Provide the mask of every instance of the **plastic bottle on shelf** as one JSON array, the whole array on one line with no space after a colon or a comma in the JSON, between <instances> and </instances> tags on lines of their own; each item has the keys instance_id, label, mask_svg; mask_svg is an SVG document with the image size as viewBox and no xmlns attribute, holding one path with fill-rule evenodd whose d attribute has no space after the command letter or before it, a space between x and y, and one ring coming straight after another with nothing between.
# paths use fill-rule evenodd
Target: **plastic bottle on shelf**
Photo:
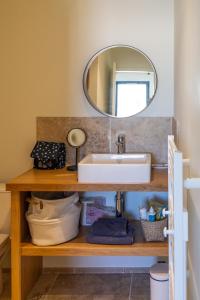
<instances>
[{"instance_id":1,"label":"plastic bottle on shelf","mask_svg":"<svg viewBox=\"0 0 200 300\"><path fill-rule=\"evenodd\" d=\"M151 205L149 212L148 213L148 219L151 223L152 222L156 221L156 214L154 209Z\"/></svg>"},{"instance_id":2,"label":"plastic bottle on shelf","mask_svg":"<svg viewBox=\"0 0 200 300\"><path fill-rule=\"evenodd\" d=\"M143 220L147 220L147 210L144 206L143 208L140 208L139 212L140 210L140 219Z\"/></svg>"}]
</instances>

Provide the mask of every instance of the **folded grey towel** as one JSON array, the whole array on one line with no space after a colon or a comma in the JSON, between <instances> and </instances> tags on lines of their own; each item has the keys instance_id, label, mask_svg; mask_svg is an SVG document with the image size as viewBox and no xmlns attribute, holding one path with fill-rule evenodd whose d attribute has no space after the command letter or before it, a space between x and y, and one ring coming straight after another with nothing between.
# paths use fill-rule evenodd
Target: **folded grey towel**
<instances>
[{"instance_id":1,"label":"folded grey towel","mask_svg":"<svg viewBox=\"0 0 200 300\"><path fill-rule=\"evenodd\" d=\"M128 226L127 228L128 222L127 218L119 217L117 218L100 218L96 221L93 223L92 228L91 230L94 235L108 236L117 237L126 236L127 234Z\"/></svg>"},{"instance_id":2,"label":"folded grey towel","mask_svg":"<svg viewBox=\"0 0 200 300\"><path fill-rule=\"evenodd\" d=\"M97 244L107 244L120 245L124 245L133 244L134 242L134 229L132 225L130 224L129 223L126 236L108 236L96 235L92 232L91 232L87 235L86 239L88 243Z\"/></svg>"}]
</instances>

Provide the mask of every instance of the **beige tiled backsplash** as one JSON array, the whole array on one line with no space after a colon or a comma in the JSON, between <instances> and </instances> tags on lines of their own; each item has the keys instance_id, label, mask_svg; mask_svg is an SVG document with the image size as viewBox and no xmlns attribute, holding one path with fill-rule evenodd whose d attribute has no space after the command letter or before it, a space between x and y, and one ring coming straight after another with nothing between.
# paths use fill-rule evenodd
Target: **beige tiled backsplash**
<instances>
[{"instance_id":1,"label":"beige tiled backsplash","mask_svg":"<svg viewBox=\"0 0 200 300\"><path fill-rule=\"evenodd\" d=\"M118 134L123 133L126 137L126 152L150 152L152 155L152 163L162 163L167 162L167 136L170 134L174 134L175 126L173 118L167 117L134 117L122 119L118 119L106 117L37 117L37 140L54 141L66 143L67 151L67 163L74 163L75 150L67 144L66 137L69 130L73 128L83 128L87 134L87 142L80 150L80 158L89 153L104 153L108 152L117 153L117 148L116 143Z\"/></svg>"}]
</instances>

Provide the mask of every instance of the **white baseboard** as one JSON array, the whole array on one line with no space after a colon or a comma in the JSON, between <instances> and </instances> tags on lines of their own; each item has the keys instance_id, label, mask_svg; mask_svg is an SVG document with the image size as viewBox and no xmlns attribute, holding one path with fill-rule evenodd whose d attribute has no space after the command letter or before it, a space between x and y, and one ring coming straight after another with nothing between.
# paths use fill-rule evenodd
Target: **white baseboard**
<instances>
[{"instance_id":1,"label":"white baseboard","mask_svg":"<svg viewBox=\"0 0 200 300\"><path fill-rule=\"evenodd\" d=\"M107 257L103 256L105 257L44 257L43 260L43 267L46 268L101 268L136 268L148 268L150 267L157 262L157 257L145 257L140 256L136 257L137 256L131 257Z\"/></svg>"},{"instance_id":2,"label":"white baseboard","mask_svg":"<svg viewBox=\"0 0 200 300\"><path fill-rule=\"evenodd\" d=\"M111 267L100 267L96 268L92 267L88 268L89 267L85 268L43 268L43 272L46 273L52 272L55 273L59 273L78 274L112 274L131 273L149 273L150 268L123 268L115 267L117 268Z\"/></svg>"}]
</instances>

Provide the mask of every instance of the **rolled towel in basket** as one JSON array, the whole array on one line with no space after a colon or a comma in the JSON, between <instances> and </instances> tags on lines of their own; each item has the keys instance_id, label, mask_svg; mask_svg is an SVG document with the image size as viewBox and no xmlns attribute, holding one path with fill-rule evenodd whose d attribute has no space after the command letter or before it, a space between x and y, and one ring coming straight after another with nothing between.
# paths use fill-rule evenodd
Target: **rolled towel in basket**
<instances>
[{"instance_id":1,"label":"rolled towel in basket","mask_svg":"<svg viewBox=\"0 0 200 300\"><path fill-rule=\"evenodd\" d=\"M128 221L126 218L121 217L117 218L100 218L92 224L92 231L93 235L103 236L120 237L127 236L128 230Z\"/></svg>"},{"instance_id":2,"label":"rolled towel in basket","mask_svg":"<svg viewBox=\"0 0 200 300\"><path fill-rule=\"evenodd\" d=\"M130 224L128 224L128 226L126 236L112 236L100 235L96 235L92 232L91 232L87 235L86 239L88 243L97 244L105 244L110 245L108 244L119 245L126 245L133 244L134 242L134 229L132 225Z\"/></svg>"}]
</instances>

